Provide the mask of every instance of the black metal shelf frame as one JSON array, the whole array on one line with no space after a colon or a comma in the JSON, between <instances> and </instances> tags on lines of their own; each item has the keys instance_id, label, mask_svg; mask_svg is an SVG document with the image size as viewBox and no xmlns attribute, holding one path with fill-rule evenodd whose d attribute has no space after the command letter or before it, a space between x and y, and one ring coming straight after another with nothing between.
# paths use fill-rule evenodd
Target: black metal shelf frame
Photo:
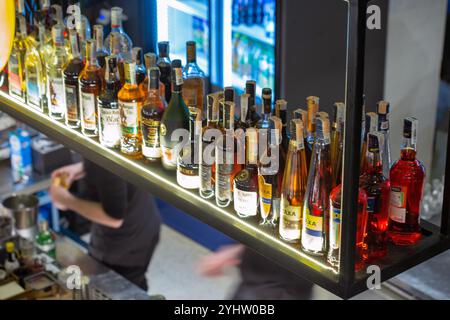
<instances>
[{"instance_id":1,"label":"black metal shelf frame","mask_svg":"<svg viewBox=\"0 0 450 320\"><path fill-rule=\"evenodd\" d=\"M302 252L298 245L287 244L279 239L276 230L262 229L255 220L240 220L230 207L225 209L216 206L213 200L206 200L199 197L198 192L183 189L177 183L173 172L164 171L160 165L152 166L143 161L130 160L116 151L102 147L97 140L85 137L79 131L70 129L61 122L56 121L21 102L0 91L0 110L33 127L128 181L146 190L262 254L285 268L343 298L349 298L367 289L366 281L369 275L362 271L355 273L354 269L355 255L355 243L359 172L360 139L363 96L365 29L367 0L339 0L348 3L348 22L346 103L347 107L345 132L343 185L342 208L345 213L342 220L341 265L340 273L329 266L324 259L310 256ZM450 174L445 180L444 204L441 229L423 220L424 237L417 245L409 247L400 247L390 246L388 256L377 263L381 270L381 280L384 281L450 248L449 232L450 228ZM448 147L446 169L450 171L450 143Z\"/></svg>"}]
</instances>

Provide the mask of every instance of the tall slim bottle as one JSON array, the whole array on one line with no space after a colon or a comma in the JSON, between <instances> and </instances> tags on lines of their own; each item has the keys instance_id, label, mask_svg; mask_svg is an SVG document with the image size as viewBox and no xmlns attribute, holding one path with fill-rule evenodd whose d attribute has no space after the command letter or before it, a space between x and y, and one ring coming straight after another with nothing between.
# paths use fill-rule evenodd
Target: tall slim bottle
<instances>
[{"instance_id":1,"label":"tall slim bottle","mask_svg":"<svg viewBox=\"0 0 450 320\"><path fill-rule=\"evenodd\" d=\"M309 167L309 165L311 160L315 137L316 115L319 110L319 97L311 96L307 98L308 121L307 130L307 135L306 139L307 141L307 145L305 149L306 153L307 161Z\"/></svg>"},{"instance_id":2,"label":"tall slim bottle","mask_svg":"<svg viewBox=\"0 0 450 320\"><path fill-rule=\"evenodd\" d=\"M145 69L146 67L147 73L150 68L157 67L156 60L157 62L157 55L154 53L149 52L144 55ZM148 76L146 76L144 80L140 85L140 89L147 95L148 84L149 80ZM160 97L162 97L166 102L165 97L165 88L164 84L160 81L159 87L160 93Z\"/></svg>"},{"instance_id":3,"label":"tall slim bottle","mask_svg":"<svg viewBox=\"0 0 450 320\"><path fill-rule=\"evenodd\" d=\"M118 93L121 87L119 76L117 58L109 55L106 59L106 71L105 69L106 83L104 88L98 98L99 139L102 145L108 148L118 149L120 147L121 133L121 120L118 99Z\"/></svg>"},{"instance_id":4,"label":"tall slim bottle","mask_svg":"<svg viewBox=\"0 0 450 320\"><path fill-rule=\"evenodd\" d=\"M257 112L256 109L256 81L252 80L247 80L246 83L245 89L245 93L250 95L248 107L249 117L248 127L253 127L257 124L260 119L260 117Z\"/></svg>"},{"instance_id":5,"label":"tall slim bottle","mask_svg":"<svg viewBox=\"0 0 450 320\"><path fill-rule=\"evenodd\" d=\"M315 122L315 129L316 135L312 153L310 168L308 178L307 189L304 200L301 245L302 250L313 255L325 255L327 251L327 230L329 215L329 198L331 190L332 180L332 175L330 158L331 154L330 139L330 128L329 119L320 117L316 117Z\"/></svg>"},{"instance_id":6,"label":"tall slim bottle","mask_svg":"<svg viewBox=\"0 0 450 320\"><path fill-rule=\"evenodd\" d=\"M126 61L124 66L125 72L125 84L118 93L119 107L121 118L121 140L120 149L122 153L131 158L138 159L142 158L142 143L141 120L141 110L144 99L143 93L140 91L136 81L136 66L134 62Z\"/></svg>"},{"instance_id":7,"label":"tall slim bottle","mask_svg":"<svg viewBox=\"0 0 450 320\"><path fill-rule=\"evenodd\" d=\"M345 111L345 107L344 103L338 103L340 102L334 104L334 114L332 127L331 144L331 158L333 178L332 179L332 187L335 187L341 183L342 169L343 145L344 121Z\"/></svg>"},{"instance_id":8,"label":"tall slim bottle","mask_svg":"<svg viewBox=\"0 0 450 320\"><path fill-rule=\"evenodd\" d=\"M56 120L61 120L65 119L66 108L64 84L63 72L69 62L66 49L64 46L64 37L62 28L58 23L52 28L53 44L53 51L46 66L47 82L47 91L49 106L49 115Z\"/></svg>"},{"instance_id":9,"label":"tall slim bottle","mask_svg":"<svg viewBox=\"0 0 450 320\"><path fill-rule=\"evenodd\" d=\"M93 26L94 34L94 38L96 45L96 50L97 50L96 54L99 66L100 66L102 70L102 74L105 75L106 69L106 58L109 54L104 45L104 36L103 25L97 24Z\"/></svg>"},{"instance_id":10,"label":"tall slim bottle","mask_svg":"<svg viewBox=\"0 0 450 320\"><path fill-rule=\"evenodd\" d=\"M389 133L390 127L389 122L390 106L389 102L385 101L381 101L377 103L378 125L378 131L384 133L384 146L382 151L383 163L383 173L385 177L389 179L390 174L391 162L390 136Z\"/></svg>"},{"instance_id":11,"label":"tall slim bottle","mask_svg":"<svg viewBox=\"0 0 450 320\"><path fill-rule=\"evenodd\" d=\"M180 150L174 150L179 141L171 141L172 133L177 129L182 129L189 130L189 111L182 97L182 92L183 84L181 60L174 60L171 67L172 71L172 92L170 101L166 110L161 120L161 138L160 140L162 152L162 163L165 169L170 170L176 170L177 164L177 153Z\"/></svg>"},{"instance_id":12,"label":"tall slim bottle","mask_svg":"<svg viewBox=\"0 0 450 320\"><path fill-rule=\"evenodd\" d=\"M101 76L101 69L97 62L95 42L92 40L86 40L86 65L79 77L80 100L81 120L81 124L82 132L85 136L92 137L98 136L98 119L97 106L98 98L102 90L103 84L103 80Z\"/></svg>"},{"instance_id":13,"label":"tall slim bottle","mask_svg":"<svg viewBox=\"0 0 450 320\"><path fill-rule=\"evenodd\" d=\"M167 107L164 97L162 97L159 88L160 81L159 80L159 70L156 66L148 69L148 82L147 95L142 108L141 117L141 123L143 138L142 152L144 157L151 162L161 161L162 153L160 143L160 132L161 120L164 112Z\"/></svg>"},{"instance_id":14,"label":"tall slim bottle","mask_svg":"<svg viewBox=\"0 0 450 320\"><path fill-rule=\"evenodd\" d=\"M363 140L361 151L360 170L361 174L363 174L367 169L367 160L368 138L368 134L378 132L378 116L376 113L372 112L368 112L365 116L365 122L364 120L365 128L365 136Z\"/></svg>"},{"instance_id":15,"label":"tall slim bottle","mask_svg":"<svg viewBox=\"0 0 450 320\"><path fill-rule=\"evenodd\" d=\"M170 101L171 97L171 76L172 72L171 61L169 56L170 48L168 41L158 42L158 50L159 54L157 62L157 66L159 67L160 71L160 81L164 84L165 88L165 97L166 101Z\"/></svg>"},{"instance_id":16,"label":"tall slim bottle","mask_svg":"<svg viewBox=\"0 0 450 320\"><path fill-rule=\"evenodd\" d=\"M121 84L124 85L125 83L125 79L124 62L125 60L123 55L121 51L121 37L119 33L115 32L111 32L109 38L110 41L111 55L112 56L116 58L118 63L119 76Z\"/></svg>"},{"instance_id":17,"label":"tall slim bottle","mask_svg":"<svg viewBox=\"0 0 450 320\"><path fill-rule=\"evenodd\" d=\"M81 55L83 59L83 60L87 60L88 56L87 58L86 49L87 41L91 39L90 31L89 33L87 30L87 21L83 19L77 19L76 22L76 30L78 34L79 44Z\"/></svg>"},{"instance_id":18,"label":"tall slim bottle","mask_svg":"<svg viewBox=\"0 0 450 320\"><path fill-rule=\"evenodd\" d=\"M207 125L202 129L200 153L199 157L200 167L199 166L200 184L199 193L202 198L208 199L213 197L215 188L214 183L215 178L213 168L215 161L215 146L216 136L220 136L221 133L219 129L218 118L218 114L219 104L217 96L213 94L207 96Z\"/></svg>"},{"instance_id":19,"label":"tall slim bottle","mask_svg":"<svg viewBox=\"0 0 450 320\"><path fill-rule=\"evenodd\" d=\"M85 64L81 56L79 49L78 36L76 31L72 29L69 31L70 35L69 36L72 53L72 58L64 71L64 87L66 106L66 125L72 128L79 128L81 119L80 102L80 98L79 77L85 66Z\"/></svg>"},{"instance_id":20,"label":"tall slim bottle","mask_svg":"<svg viewBox=\"0 0 450 320\"><path fill-rule=\"evenodd\" d=\"M187 62L184 68L183 73L184 84L183 91L183 98L186 104L190 107L196 107L203 111L204 98L205 92L205 74L197 64L196 43L195 41L187 41L186 44L186 58Z\"/></svg>"},{"instance_id":21,"label":"tall slim bottle","mask_svg":"<svg viewBox=\"0 0 450 320\"><path fill-rule=\"evenodd\" d=\"M238 120L236 124L236 129L241 129L245 132L249 127L250 121L249 115L250 115L248 108L250 95L245 93L240 96L240 115Z\"/></svg>"},{"instance_id":22,"label":"tall slim bottle","mask_svg":"<svg viewBox=\"0 0 450 320\"><path fill-rule=\"evenodd\" d=\"M27 104L43 112L47 106L46 107L45 84L45 72L42 60L38 49L40 45L40 41L38 37L38 40L28 46L26 51L25 58L25 73L26 95Z\"/></svg>"},{"instance_id":23,"label":"tall slim bottle","mask_svg":"<svg viewBox=\"0 0 450 320\"><path fill-rule=\"evenodd\" d=\"M410 245L414 244L421 238L420 225L420 204L423 192L423 187L425 179L425 169L422 163L416 159L417 147L417 132L418 120L412 117L404 118L403 139L401 150L401 157L393 166L390 172L391 182L391 192L389 210L389 237L392 242L397 245Z\"/></svg>"},{"instance_id":24,"label":"tall slim bottle","mask_svg":"<svg viewBox=\"0 0 450 320\"><path fill-rule=\"evenodd\" d=\"M139 86L142 83L146 77L147 74L146 69L143 63L142 54L142 48L138 47L134 47L132 50L132 61L136 63L136 79Z\"/></svg>"},{"instance_id":25,"label":"tall slim bottle","mask_svg":"<svg viewBox=\"0 0 450 320\"><path fill-rule=\"evenodd\" d=\"M131 52L133 45L132 41L128 34L124 31L122 21L123 9L119 7L112 7L111 10L111 30L110 34L106 37L104 45L108 49L111 54L112 52L111 42L110 39L111 33L115 33L119 34L120 42L120 50L121 54L128 58Z\"/></svg>"},{"instance_id":26,"label":"tall slim bottle","mask_svg":"<svg viewBox=\"0 0 450 320\"><path fill-rule=\"evenodd\" d=\"M387 234L389 211L389 199L390 181L383 175L382 166L382 157L381 153L383 149L384 136L381 132L368 133L367 164L367 168L360 180L360 185L366 191L368 204L367 208L368 214L368 225L367 236L368 254L369 262L384 257L387 253Z\"/></svg>"},{"instance_id":27,"label":"tall slim bottle","mask_svg":"<svg viewBox=\"0 0 450 320\"><path fill-rule=\"evenodd\" d=\"M25 56L27 49L27 29L26 24L25 17L21 15L18 15L19 27L14 40L11 53L8 62L8 73L9 93L10 95L23 101L25 101L26 97L25 66Z\"/></svg>"},{"instance_id":28,"label":"tall slim bottle","mask_svg":"<svg viewBox=\"0 0 450 320\"><path fill-rule=\"evenodd\" d=\"M279 227L279 234L282 239L289 242L296 242L300 240L302 219L303 204L306 189L307 179L307 174L306 159L303 133L304 129L302 120L294 118L291 122L291 137L289 144L287 156L287 160L284 171L281 192L281 203Z\"/></svg>"}]
</instances>

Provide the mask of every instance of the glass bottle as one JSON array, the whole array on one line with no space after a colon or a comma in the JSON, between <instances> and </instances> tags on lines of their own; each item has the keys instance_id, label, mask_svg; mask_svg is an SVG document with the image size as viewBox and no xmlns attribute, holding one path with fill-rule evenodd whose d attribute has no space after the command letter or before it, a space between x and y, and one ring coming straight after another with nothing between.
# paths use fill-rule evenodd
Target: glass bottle
<instances>
[{"instance_id":1,"label":"glass bottle","mask_svg":"<svg viewBox=\"0 0 450 320\"><path fill-rule=\"evenodd\" d=\"M313 147L309 174L308 177L307 189L304 200L302 228L301 243L301 247L304 252L314 255L325 255L327 251L327 230L329 214L329 198L331 190L332 180L332 175L330 158L331 154L330 139L330 128L329 119L320 117L315 117L315 141Z\"/></svg>"},{"instance_id":2,"label":"glass bottle","mask_svg":"<svg viewBox=\"0 0 450 320\"><path fill-rule=\"evenodd\" d=\"M234 88L230 86L226 87L225 86L223 93L223 97L218 99L220 100L219 107L219 127L223 130L225 130L223 126L225 122L224 117L224 103L222 102L227 102L234 103L234 99L235 95Z\"/></svg>"},{"instance_id":3,"label":"glass bottle","mask_svg":"<svg viewBox=\"0 0 450 320\"><path fill-rule=\"evenodd\" d=\"M199 159L200 165L199 171L200 179L200 186L199 193L202 198L208 199L214 196L214 173L213 169L215 161L215 142L216 136L220 136L221 133L219 129L218 118L219 103L218 98L215 94L209 94L207 97L207 121L206 125L202 130L200 153Z\"/></svg>"},{"instance_id":4,"label":"glass bottle","mask_svg":"<svg viewBox=\"0 0 450 320\"><path fill-rule=\"evenodd\" d=\"M120 147L121 135L121 120L118 99L118 93L121 87L119 76L117 58L112 56L108 56L105 61L106 61L105 77L106 83L104 88L98 98L98 102L99 136L100 143L105 147L117 149Z\"/></svg>"},{"instance_id":5,"label":"glass bottle","mask_svg":"<svg viewBox=\"0 0 450 320\"><path fill-rule=\"evenodd\" d=\"M64 84L66 107L66 125L71 128L79 128L81 119L80 102L79 76L86 65L81 57L79 49L78 36L76 30L70 30L69 33L70 33L69 37L71 45L72 54L72 58L64 71Z\"/></svg>"},{"instance_id":6,"label":"glass bottle","mask_svg":"<svg viewBox=\"0 0 450 320\"><path fill-rule=\"evenodd\" d=\"M137 84L139 85L143 82L146 77L147 72L142 60L142 48L138 47L134 47L132 50L132 61L136 63L136 76Z\"/></svg>"},{"instance_id":7,"label":"glass bottle","mask_svg":"<svg viewBox=\"0 0 450 320\"><path fill-rule=\"evenodd\" d=\"M188 142L182 149L178 158L177 165L177 181L179 185L186 189L198 189L200 184L198 160L198 153L196 153L198 146L198 139L201 127L201 121L198 120L201 118L201 113L199 109L195 107L188 108L190 112L189 119L189 129L190 137Z\"/></svg>"},{"instance_id":8,"label":"glass bottle","mask_svg":"<svg viewBox=\"0 0 450 320\"><path fill-rule=\"evenodd\" d=\"M205 74L197 64L196 47L196 41L187 41L186 44L186 58L187 62L183 70L183 78L184 82L183 93L183 98L186 104L191 107L192 106L199 108L202 112L203 107L205 91Z\"/></svg>"},{"instance_id":9,"label":"glass bottle","mask_svg":"<svg viewBox=\"0 0 450 320\"><path fill-rule=\"evenodd\" d=\"M287 156L287 160L284 171L281 189L281 203L280 208L279 231L280 237L284 240L290 242L299 242L301 234L302 214L307 181L307 174L306 159L303 132L304 128L302 120L294 118L291 122L291 137L289 144Z\"/></svg>"},{"instance_id":10,"label":"glass bottle","mask_svg":"<svg viewBox=\"0 0 450 320\"><path fill-rule=\"evenodd\" d=\"M246 83L245 89L245 93L250 95L249 100L249 105L248 109L249 115L249 121L248 125L249 127L253 127L257 124L260 119L260 117L257 112L256 109L256 81L252 80L247 80Z\"/></svg>"},{"instance_id":11,"label":"glass bottle","mask_svg":"<svg viewBox=\"0 0 450 320\"><path fill-rule=\"evenodd\" d=\"M32 45L30 44L27 48L25 56L25 73L26 95L27 104L43 112L46 108L45 85L45 72L41 58L38 48L40 45L40 38Z\"/></svg>"},{"instance_id":12,"label":"glass bottle","mask_svg":"<svg viewBox=\"0 0 450 320\"><path fill-rule=\"evenodd\" d=\"M293 119L301 119L304 125L304 130L303 132L305 149L305 153L306 155L307 137L307 133L308 117L308 113L306 110L299 108L293 111ZM307 158L307 167L309 171L309 163Z\"/></svg>"},{"instance_id":13,"label":"glass bottle","mask_svg":"<svg viewBox=\"0 0 450 320\"><path fill-rule=\"evenodd\" d=\"M18 15L19 27L16 33L15 39L14 39L10 56L8 62L8 73L9 93L10 95L23 101L25 101L26 97L25 66L25 56L28 46L26 38L27 38L27 29L26 24L25 17L21 15Z\"/></svg>"},{"instance_id":14,"label":"glass bottle","mask_svg":"<svg viewBox=\"0 0 450 320\"><path fill-rule=\"evenodd\" d=\"M119 77L122 87L125 83L124 61L123 53L122 55L121 50L121 37L119 33L115 32L111 32L110 35L110 39L109 37L111 44L110 43L111 52L111 56L115 57L117 61L118 65Z\"/></svg>"},{"instance_id":15,"label":"glass bottle","mask_svg":"<svg viewBox=\"0 0 450 320\"><path fill-rule=\"evenodd\" d=\"M66 68L69 60L66 49L64 46L64 37L62 28L59 24L55 24L52 30L53 42L53 48L52 53L46 66L47 82L47 91L49 106L49 115L54 119L59 120L63 120L65 117L66 108L63 72Z\"/></svg>"},{"instance_id":16,"label":"glass bottle","mask_svg":"<svg viewBox=\"0 0 450 320\"><path fill-rule=\"evenodd\" d=\"M332 181L332 187L335 187L341 183L342 171L343 145L343 141L345 108L345 104L339 102L334 104L333 108L334 110L334 114L332 127L331 142L331 152L332 174L333 174Z\"/></svg>"},{"instance_id":17,"label":"glass bottle","mask_svg":"<svg viewBox=\"0 0 450 320\"><path fill-rule=\"evenodd\" d=\"M249 103L250 95L245 93L240 96L240 116L236 124L236 129L241 129L245 132L249 127L249 112L248 107Z\"/></svg>"},{"instance_id":18,"label":"glass bottle","mask_svg":"<svg viewBox=\"0 0 450 320\"><path fill-rule=\"evenodd\" d=\"M389 199L390 181L383 175L382 168L382 157L381 153L383 149L384 135L378 132L368 133L367 164L367 168L360 180L360 185L365 191L367 195L368 228L367 233L368 256L369 262L384 257L387 253L387 235L389 211Z\"/></svg>"},{"instance_id":19,"label":"glass bottle","mask_svg":"<svg viewBox=\"0 0 450 320\"><path fill-rule=\"evenodd\" d=\"M333 189L330 195L330 210L329 227L328 251L327 260L329 264L336 268L339 273L340 266L340 256L342 227L342 185L340 184ZM361 188L359 190L358 202L357 225L356 242L355 265L355 271L358 271L362 269L367 258L367 236L366 238L368 221L367 210L367 196L365 191Z\"/></svg>"},{"instance_id":20,"label":"glass bottle","mask_svg":"<svg viewBox=\"0 0 450 320\"><path fill-rule=\"evenodd\" d=\"M63 10L61 6L61 5L54 4L51 7L54 14L54 18L53 21L54 25L52 26L58 25L63 31L64 44L63 46L66 51L66 54L68 58L69 61L71 57L71 53L70 44L68 39L68 29L67 29L63 19Z\"/></svg>"},{"instance_id":21,"label":"glass bottle","mask_svg":"<svg viewBox=\"0 0 450 320\"><path fill-rule=\"evenodd\" d=\"M289 141L287 125L287 101L283 99L280 99L275 102L275 116L276 116L280 119L282 124L281 139L281 145L286 153L289 145Z\"/></svg>"},{"instance_id":22,"label":"glass bottle","mask_svg":"<svg viewBox=\"0 0 450 320\"><path fill-rule=\"evenodd\" d=\"M245 167L236 174L234 181L234 209L239 217L243 218L256 217L258 213L258 137L258 131L254 128L248 128L245 133L246 139L246 152Z\"/></svg>"},{"instance_id":23,"label":"glass bottle","mask_svg":"<svg viewBox=\"0 0 450 320\"><path fill-rule=\"evenodd\" d=\"M311 160L310 160L312 156L312 151L314 144L315 135L316 115L319 110L319 98L314 96L311 96L307 98L308 123L307 128L307 135L306 139L307 141L307 145L305 149L308 165L309 165Z\"/></svg>"},{"instance_id":24,"label":"glass bottle","mask_svg":"<svg viewBox=\"0 0 450 320\"><path fill-rule=\"evenodd\" d=\"M374 133L378 131L378 115L373 112L369 112L365 114L365 118L364 125L365 123L365 128L364 132L366 133L364 139L363 137L363 142L361 150L360 171L362 175L367 169L367 160L368 138L368 134L370 133Z\"/></svg>"},{"instance_id":25,"label":"glass bottle","mask_svg":"<svg viewBox=\"0 0 450 320\"><path fill-rule=\"evenodd\" d=\"M121 118L121 140L120 149L122 153L131 158L138 159L142 158L142 148L141 115L141 111L144 100L143 93L140 91L136 81L136 66L134 62L126 61L124 66L126 83L118 93L119 107Z\"/></svg>"},{"instance_id":26,"label":"glass bottle","mask_svg":"<svg viewBox=\"0 0 450 320\"><path fill-rule=\"evenodd\" d=\"M172 74L171 67L171 61L169 57L170 46L168 41L158 42L158 48L159 56L157 61L157 65L160 70L160 81L164 84L165 88L165 100L170 102L171 94L171 72Z\"/></svg>"},{"instance_id":27,"label":"glass bottle","mask_svg":"<svg viewBox=\"0 0 450 320\"><path fill-rule=\"evenodd\" d=\"M129 57L133 46L132 41L128 34L124 31L122 23L123 9L119 7L112 7L111 10L111 30L110 34L106 37L104 45L108 49L111 54L113 50L111 44L110 37L112 33L118 33L120 38L120 50L121 54L125 57Z\"/></svg>"},{"instance_id":28,"label":"glass bottle","mask_svg":"<svg viewBox=\"0 0 450 320\"><path fill-rule=\"evenodd\" d=\"M86 61L88 58L86 54L86 42L91 39L90 31L88 34L87 29L87 23L85 20L81 19L76 19L76 30L78 34L79 44L81 54L82 58Z\"/></svg>"},{"instance_id":29,"label":"glass bottle","mask_svg":"<svg viewBox=\"0 0 450 320\"><path fill-rule=\"evenodd\" d=\"M144 60L147 71L147 73L150 68L157 67L156 63L157 59L157 55L154 53L149 53L151 52L144 54ZM146 96L147 94L148 84L149 80L147 75L144 80L140 85L141 92L142 90ZM165 102L165 89L164 84L160 81L159 85L160 97L164 99Z\"/></svg>"},{"instance_id":30,"label":"glass bottle","mask_svg":"<svg viewBox=\"0 0 450 320\"><path fill-rule=\"evenodd\" d=\"M56 242L52 234L49 229L47 220L42 220L39 224L39 232L36 236L35 240L36 244L36 247L42 252L53 258L57 257L56 256Z\"/></svg>"},{"instance_id":31,"label":"glass bottle","mask_svg":"<svg viewBox=\"0 0 450 320\"><path fill-rule=\"evenodd\" d=\"M167 107L167 104L161 95L159 88L160 81L159 80L160 75L159 72L159 68L155 67L150 67L147 72L149 81L148 82L147 95L142 108L141 117L141 126L143 138L142 152L144 157L151 162L160 161L162 156L160 141L160 130L161 120L164 112Z\"/></svg>"},{"instance_id":32,"label":"glass bottle","mask_svg":"<svg viewBox=\"0 0 450 320\"><path fill-rule=\"evenodd\" d=\"M391 184L391 189L389 211L389 237L392 242L397 245L413 245L421 238L420 221L420 204L423 193L423 187L426 175L424 166L420 161L416 159L417 132L418 120L412 117L404 118L403 139L401 150L401 157L392 167L390 172Z\"/></svg>"},{"instance_id":33,"label":"glass bottle","mask_svg":"<svg viewBox=\"0 0 450 320\"><path fill-rule=\"evenodd\" d=\"M383 174L388 180L390 175L391 161L391 156L389 128L390 126L389 124L390 106L389 102L385 101L381 101L377 103L378 125L378 131L384 133L384 146L382 151L383 161Z\"/></svg>"},{"instance_id":34,"label":"glass bottle","mask_svg":"<svg viewBox=\"0 0 450 320\"><path fill-rule=\"evenodd\" d=\"M104 44L104 34L103 25L97 24L93 26L94 34L94 38L96 45L97 52L96 53L98 63L102 70L102 74L105 75L106 69L106 57L108 56L108 52L105 47Z\"/></svg>"},{"instance_id":35,"label":"glass bottle","mask_svg":"<svg viewBox=\"0 0 450 320\"><path fill-rule=\"evenodd\" d=\"M183 84L181 60L174 60L171 67L172 71L172 92L170 101L166 110L165 111L161 120L161 141L160 139L162 154L162 162L165 169L170 170L176 170L177 164L177 154L178 150L174 150L179 141L172 141L171 139L173 132L177 129L183 129L188 130L189 126L189 111L182 97L182 90Z\"/></svg>"},{"instance_id":36,"label":"glass bottle","mask_svg":"<svg viewBox=\"0 0 450 320\"><path fill-rule=\"evenodd\" d=\"M92 40L86 40L86 65L79 77L81 123L82 133L88 137L94 137L98 136L98 119L97 106L98 98L102 90L103 84L103 80L101 76L101 69L97 62L95 42Z\"/></svg>"}]
</instances>

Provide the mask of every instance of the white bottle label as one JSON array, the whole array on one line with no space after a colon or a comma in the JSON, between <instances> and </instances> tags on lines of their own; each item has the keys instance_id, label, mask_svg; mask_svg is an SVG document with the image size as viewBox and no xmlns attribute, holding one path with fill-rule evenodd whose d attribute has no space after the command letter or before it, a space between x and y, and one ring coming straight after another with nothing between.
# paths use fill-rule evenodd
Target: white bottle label
<instances>
[{"instance_id":1,"label":"white bottle label","mask_svg":"<svg viewBox=\"0 0 450 320\"><path fill-rule=\"evenodd\" d=\"M234 208L237 213L241 216L249 217L252 216L257 216L258 201L257 203L258 197L256 192L250 192L237 189L235 185L234 190Z\"/></svg>"},{"instance_id":2,"label":"white bottle label","mask_svg":"<svg viewBox=\"0 0 450 320\"><path fill-rule=\"evenodd\" d=\"M331 215L329 224L330 228L329 239L330 248L333 249L337 249L340 247L341 231L341 210L332 206L331 205L330 211Z\"/></svg>"},{"instance_id":3,"label":"white bottle label","mask_svg":"<svg viewBox=\"0 0 450 320\"><path fill-rule=\"evenodd\" d=\"M390 219L396 222L401 223L406 223L406 201L407 189L404 187L391 187L390 198L390 204L389 215Z\"/></svg>"},{"instance_id":4,"label":"white bottle label","mask_svg":"<svg viewBox=\"0 0 450 320\"><path fill-rule=\"evenodd\" d=\"M110 148L118 147L120 144L121 133L120 118L120 113L118 108L115 109L99 107L100 131L100 140L103 145Z\"/></svg>"},{"instance_id":5,"label":"white bottle label","mask_svg":"<svg viewBox=\"0 0 450 320\"><path fill-rule=\"evenodd\" d=\"M53 78L49 78L48 82L49 84L48 95L49 93L49 98L50 114L60 114L65 115L65 98L64 93L63 78Z\"/></svg>"},{"instance_id":6,"label":"white bottle label","mask_svg":"<svg viewBox=\"0 0 450 320\"><path fill-rule=\"evenodd\" d=\"M198 175L198 171L196 172L193 170L181 168L182 167L178 166L177 173L177 183L182 187L186 189L198 189L200 184L200 179Z\"/></svg>"},{"instance_id":7,"label":"white bottle label","mask_svg":"<svg viewBox=\"0 0 450 320\"><path fill-rule=\"evenodd\" d=\"M324 246L323 223L323 216L312 216L307 208L305 215L303 219L302 238L301 237L302 246L306 249L310 251L317 252L321 252Z\"/></svg>"},{"instance_id":8,"label":"white bottle label","mask_svg":"<svg viewBox=\"0 0 450 320\"><path fill-rule=\"evenodd\" d=\"M83 116L83 128L87 130L96 130L97 126L96 121L96 98L94 94L93 93L89 93L81 92L81 100Z\"/></svg>"}]
</instances>

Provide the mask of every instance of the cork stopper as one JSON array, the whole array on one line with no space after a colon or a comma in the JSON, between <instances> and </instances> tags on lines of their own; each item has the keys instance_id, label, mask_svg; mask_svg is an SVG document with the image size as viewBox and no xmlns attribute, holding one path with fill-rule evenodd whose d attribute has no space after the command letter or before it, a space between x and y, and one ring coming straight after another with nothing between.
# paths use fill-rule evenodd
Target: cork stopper
<instances>
[{"instance_id":1,"label":"cork stopper","mask_svg":"<svg viewBox=\"0 0 450 320\"><path fill-rule=\"evenodd\" d=\"M306 99L307 102L308 120L307 132L312 133L314 133L316 129L315 126L316 125L315 121L316 115L319 109L319 98L315 96L311 96Z\"/></svg>"},{"instance_id":2,"label":"cork stopper","mask_svg":"<svg viewBox=\"0 0 450 320\"><path fill-rule=\"evenodd\" d=\"M196 60L196 42L194 41L187 41L186 44L186 55L187 63L195 62Z\"/></svg>"},{"instance_id":3,"label":"cork stopper","mask_svg":"<svg viewBox=\"0 0 450 320\"><path fill-rule=\"evenodd\" d=\"M144 59L146 68L149 69L153 67L156 67L157 55L154 53L149 52L144 55Z\"/></svg>"},{"instance_id":4,"label":"cork stopper","mask_svg":"<svg viewBox=\"0 0 450 320\"><path fill-rule=\"evenodd\" d=\"M320 117L316 117L316 135L317 139L326 141L325 142L325 143L329 143L330 135L330 123L328 118Z\"/></svg>"},{"instance_id":5,"label":"cork stopper","mask_svg":"<svg viewBox=\"0 0 450 320\"><path fill-rule=\"evenodd\" d=\"M386 101L379 101L377 104L377 113L380 115L388 115L390 112L390 103Z\"/></svg>"}]
</instances>

